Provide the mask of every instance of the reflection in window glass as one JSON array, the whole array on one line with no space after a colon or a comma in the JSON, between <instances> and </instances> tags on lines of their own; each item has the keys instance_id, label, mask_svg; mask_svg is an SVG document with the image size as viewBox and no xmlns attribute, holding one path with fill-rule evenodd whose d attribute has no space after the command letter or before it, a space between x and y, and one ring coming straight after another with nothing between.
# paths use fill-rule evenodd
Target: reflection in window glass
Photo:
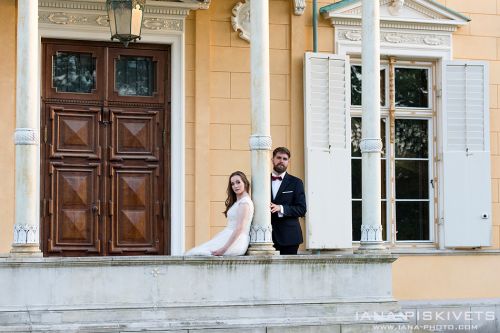
<instances>
[{"instance_id":1,"label":"reflection in window glass","mask_svg":"<svg viewBox=\"0 0 500 333\"><path fill-rule=\"evenodd\" d=\"M351 105L362 105L362 67L358 65L351 65ZM385 106L385 97L386 93L385 91L386 87L385 80L385 76L386 70L381 68L380 73L380 102L381 106Z\"/></svg>"},{"instance_id":2,"label":"reflection in window glass","mask_svg":"<svg viewBox=\"0 0 500 333\"><path fill-rule=\"evenodd\" d=\"M397 234L396 239L399 241L417 241L428 240L430 239L429 228L429 201L411 201L401 202L396 202L396 218Z\"/></svg>"},{"instance_id":3,"label":"reflection in window glass","mask_svg":"<svg viewBox=\"0 0 500 333\"><path fill-rule=\"evenodd\" d=\"M428 158L428 125L426 120L410 119L397 119L395 122L395 133L396 157L403 158Z\"/></svg>"},{"instance_id":4,"label":"reflection in window glass","mask_svg":"<svg viewBox=\"0 0 500 333\"><path fill-rule=\"evenodd\" d=\"M425 108L429 107L428 94L428 69L402 68L395 68L395 102L397 107L408 107Z\"/></svg>"},{"instance_id":5,"label":"reflection in window glass","mask_svg":"<svg viewBox=\"0 0 500 333\"><path fill-rule=\"evenodd\" d=\"M144 57L122 56L116 61L115 88L118 92L118 96L152 96L155 89L155 64L151 58Z\"/></svg>"},{"instance_id":6,"label":"reflection in window glass","mask_svg":"<svg viewBox=\"0 0 500 333\"><path fill-rule=\"evenodd\" d=\"M64 92L69 93L91 93L96 87L96 60L91 54L64 52L57 52L52 59L52 85L58 93Z\"/></svg>"},{"instance_id":7,"label":"reflection in window glass","mask_svg":"<svg viewBox=\"0 0 500 333\"><path fill-rule=\"evenodd\" d=\"M351 117L351 169L352 191L352 233L353 241L360 241L361 237L362 211L362 156L360 148L361 136L361 117ZM385 158L386 146L386 119L382 118L380 124L381 136L383 145L381 161L381 185L382 183L381 194L382 199L381 206L381 218L383 230L382 234L384 242L387 238L386 229L387 218L386 189L386 167L387 159Z\"/></svg>"},{"instance_id":8,"label":"reflection in window glass","mask_svg":"<svg viewBox=\"0 0 500 333\"><path fill-rule=\"evenodd\" d=\"M428 120L420 119L395 119L395 146L396 150L395 163L395 179L396 229L397 231L396 240L401 241L417 241L430 240L429 225L429 205L430 201L429 188L429 176L430 160L428 156L429 149L428 136Z\"/></svg>"}]
</instances>

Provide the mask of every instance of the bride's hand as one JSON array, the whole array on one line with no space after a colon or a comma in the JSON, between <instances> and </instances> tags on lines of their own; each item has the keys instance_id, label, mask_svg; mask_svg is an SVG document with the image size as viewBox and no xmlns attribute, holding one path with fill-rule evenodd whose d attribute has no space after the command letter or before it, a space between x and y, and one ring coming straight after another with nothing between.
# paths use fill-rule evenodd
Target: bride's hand
<instances>
[{"instance_id":1,"label":"bride's hand","mask_svg":"<svg viewBox=\"0 0 500 333\"><path fill-rule=\"evenodd\" d=\"M225 252L226 250L222 248L216 250L211 252L212 255L215 256L222 256Z\"/></svg>"}]
</instances>

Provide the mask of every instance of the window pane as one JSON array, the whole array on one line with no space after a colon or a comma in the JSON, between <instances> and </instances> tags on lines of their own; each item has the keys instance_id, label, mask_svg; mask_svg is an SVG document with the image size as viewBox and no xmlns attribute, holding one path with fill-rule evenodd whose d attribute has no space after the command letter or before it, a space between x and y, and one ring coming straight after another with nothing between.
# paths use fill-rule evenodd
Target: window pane
<instances>
[{"instance_id":1,"label":"window pane","mask_svg":"<svg viewBox=\"0 0 500 333\"><path fill-rule=\"evenodd\" d=\"M352 204L352 240L355 241L360 241L361 237L362 212L362 202L360 201L353 201Z\"/></svg>"},{"instance_id":2,"label":"window pane","mask_svg":"<svg viewBox=\"0 0 500 333\"><path fill-rule=\"evenodd\" d=\"M362 160L360 159L352 159L351 162L352 184L352 198L355 199L361 199L361 189L362 185L361 180L361 168Z\"/></svg>"},{"instance_id":3,"label":"window pane","mask_svg":"<svg viewBox=\"0 0 500 333\"><path fill-rule=\"evenodd\" d=\"M361 130L361 118L359 117L355 117L351 118L351 156L354 157L361 157L361 152L360 148L361 136L362 135Z\"/></svg>"},{"instance_id":4,"label":"window pane","mask_svg":"<svg viewBox=\"0 0 500 333\"><path fill-rule=\"evenodd\" d=\"M352 201L352 241L360 241L361 237L362 212L362 201ZM387 240L386 221L387 216L386 211L386 202L382 200L381 205L381 213L382 233L382 237L385 242Z\"/></svg>"},{"instance_id":5,"label":"window pane","mask_svg":"<svg viewBox=\"0 0 500 333\"><path fill-rule=\"evenodd\" d=\"M359 65L351 65L351 105L362 105L362 67ZM385 77L386 69L380 69L380 101L382 106L385 105Z\"/></svg>"},{"instance_id":6,"label":"window pane","mask_svg":"<svg viewBox=\"0 0 500 333\"><path fill-rule=\"evenodd\" d=\"M155 89L155 66L152 58L140 57L130 57L121 56L116 62L115 87L118 92L119 96L152 96Z\"/></svg>"},{"instance_id":7,"label":"window pane","mask_svg":"<svg viewBox=\"0 0 500 333\"><path fill-rule=\"evenodd\" d=\"M362 159L352 159L351 162L352 191L352 199L362 199ZM381 198L384 199L386 198L386 159L381 159Z\"/></svg>"},{"instance_id":8,"label":"window pane","mask_svg":"<svg viewBox=\"0 0 500 333\"><path fill-rule=\"evenodd\" d=\"M96 59L90 54L63 52L59 52L53 56L52 69L52 84L56 91L56 92L91 93L96 84Z\"/></svg>"},{"instance_id":9,"label":"window pane","mask_svg":"<svg viewBox=\"0 0 500 333\"><path fill-rule=\"evenodd\" d=\"M396 158L428 158L428 120L403 119L395 119L395 136Z\"/></svg>"},{"instance_id":10,"label":"window pane","mask_svg":"<svg viewBox=\"0 0 500 333\"><path fill-rule=\"evenodd\" d=\"M360 144L362 136L362 117L351 117L351 157L360 157L362 156L360 148ZM386 152L386 120L385 118L382 118L380 122L380 129L382 144L383 144L382 151L382 157L384 157Z\"/></svg>"},{"instance_id":11,"label":"window pane","mask_svg":"<svg viewBox=\"0 0 500 333\"><path fill-rule=\"evenodd\" d=\"M396 191L396 199L429 199L429 194L428 187L429 183L428 174L428 160L396 160L395 165Z\"/></svg>"},{"instance_id":12,"label":"window pane","mask_svg":"<svg viewBox=\"0 0 500 333\"><path fill-rule=\"evenodd\" d=\"M396 201L396 217L397 233L396 240L400 241L415 240L430 240L429 231L429 202L404 202Z\"/></svg>"},{"instance_id":13,"label":"window pane","mask_svg":"<svg viewBox=\"0 0 500 333\"><path fill-rule=\"evenodd\" d=\"M396 98L395 102L397 107L418 107L425 108L429 106L428 95L428 69L399 68L395 68L395 86Z\"/></svg>"}]
</instances>

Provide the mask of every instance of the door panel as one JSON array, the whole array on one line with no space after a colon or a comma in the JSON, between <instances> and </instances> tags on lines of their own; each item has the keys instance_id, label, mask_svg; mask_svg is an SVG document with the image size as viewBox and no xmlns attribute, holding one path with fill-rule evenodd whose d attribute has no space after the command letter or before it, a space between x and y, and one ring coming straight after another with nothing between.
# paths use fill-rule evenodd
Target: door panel
<instances>
[{"instance_id":1,"label":"door panel","mask_svg":"<svg viewBox=\"0 0 500 333\"><path fill-rule=\"evenodd\" d=\"M51 186L53 190L52 198L49 202L50 226L50 237L48 241L48 252L59 252L66 250L100 253L99 220L100 207L99 196L99 164L75 165L71 166L53 162L50 166Z\"/></svg>"},{"instance_id":2,"label":"door panel","mask_svg":"<svg viewBox=\"0 0 500 333\"><path fill-rule=\"evenodd\" d=\"M119 165L113 167L111 174L112 193L111 200L114 204L110 210L111 218L111 232L109 244L110 253L136 252L157 253L160 251L161 243L159 236L160 231L159 220L159 213L158 186L157 176L158 166L153 166L148 168L126 167Z\"/></svg>"},{"instance_id":3,"label":"door panel","mask_svg":"<svg viewBox=\"0 0 500 333\"><path fill-rule=\"evenodd\" d=\"M51 105L48 110L52 124L52 133L50 147L50 158L75 157L83 157L101 159L99 128L99 122L101 119L101 112L100 108L91 107L85 108L74 106L55 106Z\"/></svg>"},{"instance_id":4,"label":"door panel","mask_svg":"<svg viewBox=\"0 0 500 333\"><path fill-rule=\"evenodd\" d=\"M158 161L160 150L159 146L160 126L160 111L156 110L135 110L111 109L111 122L112 126L111 141L111 160L136 159L142 159Z\"/></svg>"}]
</instances>

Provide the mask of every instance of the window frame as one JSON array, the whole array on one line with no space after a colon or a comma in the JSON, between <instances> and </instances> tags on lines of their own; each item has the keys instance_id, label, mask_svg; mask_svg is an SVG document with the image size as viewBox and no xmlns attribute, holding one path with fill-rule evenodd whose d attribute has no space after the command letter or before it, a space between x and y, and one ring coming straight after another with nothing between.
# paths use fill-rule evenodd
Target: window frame
<instances>
[{"instance_id":1,"label":"window frame","mask_svg":"<svg viewBox=\"0 0 500 333\"><path fill-rule=\"evenodd\" d=\"M385 245L396 248L435 248L439 245L438 228L438 208L437 169L437 151L436 142L438 105L434 91L437 79L436 72L438 64L435 60L422 61L410 60L406 57L398 57L393 69L399 68L428 69L428 107L424 108L418 107L394 107L394 119L411 119L426 120L428 125L428 143L429 215L429 240L396 240L396 216L395 181L395 143L391 143L390 104L390 66L387 58L381 57L380 64L381 69L385 68L386 77L385 82L385 105L380 107L381 119L386 119L386 140L385 144L386 150L386 216ZM362 117L362 105L350 105L351 119L355 117ZM356 55L351 55L351 66L362 66L360 57L356 59ZM353 241L353 247L359 246L360 241ZM430 183L432 179L434 186Z\"/></svg>"}]
</instances>

